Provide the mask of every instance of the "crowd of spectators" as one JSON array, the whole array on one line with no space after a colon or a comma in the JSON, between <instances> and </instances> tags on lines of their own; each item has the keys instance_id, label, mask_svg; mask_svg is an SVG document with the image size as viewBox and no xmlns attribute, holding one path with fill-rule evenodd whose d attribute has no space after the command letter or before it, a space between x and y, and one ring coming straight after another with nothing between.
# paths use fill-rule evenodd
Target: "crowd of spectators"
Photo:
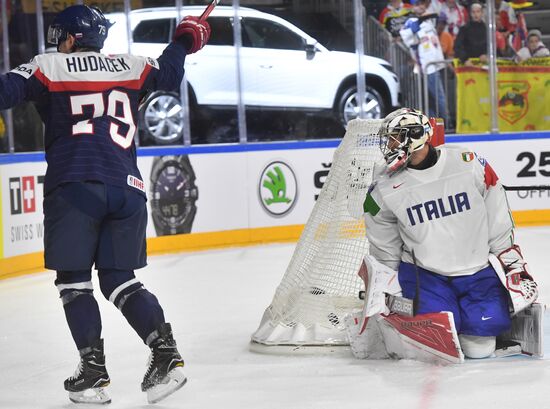
<instances>
[{"instance_id":1,"label":"crowd of spectators","mask_svg":"<svg viewBox=\"0 0 550 409\"><path fill-rule=\"evenodd\" d=\"M440 62L444 60L444 57L435 24L438 14L426 12L431 7L430 0L417 0L412 8L412 13L402 26L399 32L401 38L405 45L410 48L412 57L416 61L417 69L427 76L427 87L430 100L429 107L429 115L442 117L446 122L447 118L447 110L446 95L444 91L443 79L441 73L446 65Z\"/></svg>"},{"instance_id":2,"label":"crowd of spectators","mask_svg":"<svg viewBox=\"0 0 550 409\"><path fill-rule=\"evenodd\" d=\"M465 64L471 64L471 58L486 59L487 34L486 15L486 6L478 0L389 0L386 6L378 15L378 20L391 34L395 41L403 41L401 31L409 19L420 19L420 22L429 21L435 27L438 34L439 44L446 59L455 57ZM542 42L542 37L539 30L528 30L523 12L534 4L526 0L513 0L509 2L502 0L495 0L495 8L497 57L509 58L519 62L529 58L545 56L547 49ZM424 11L420 17L415 10L415 6L421 5ZM416 50L412 50L413 54L417 54Z\"/></svg>"},{"instance_id":3,"label":"crowd of spectators","mask_svg":"<svg viewBox=\"0 0 550 409\"><path fill-rule=\"evenodd\" d=\"M408 47L417 72L426 75L429 100L429 116L438 116L446 120L450 119L447 115L448 111L443 77L444 69L449 69L449 64L438 64L442 61L455 58L466 66L472 66L477 60L483 67L487 61L487 40L486 5L476 0L389 0L385 8L379 13L378 20L391 34L394 41L401 42ZM523 11L534 4L526 0L495 0L496 43L497 57L510 59L518 63L533 58L550 56L550 52L543 43L541 32L535 28L528 31Z\"/></svg>"}]
</instances>

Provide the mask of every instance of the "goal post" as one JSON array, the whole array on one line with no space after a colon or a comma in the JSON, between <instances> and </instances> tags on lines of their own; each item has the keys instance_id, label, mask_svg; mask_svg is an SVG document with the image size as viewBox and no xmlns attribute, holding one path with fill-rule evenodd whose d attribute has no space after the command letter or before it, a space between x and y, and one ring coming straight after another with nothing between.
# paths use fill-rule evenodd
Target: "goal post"
<instances>
[{"instance_id":1,"label":"goal post","mask_svg":"<svg viewBox=\"0 0 550 409\"><path fill-rule=\"evenodd\" d=\"M357 274L361 261L368 251L368 247L363 220L363 202L372 179L374 164L382 159L379 144L378 132L383 120L368 120L356 119L349 123L344 137L335 152L329 174L298 242L290 262L270 304L265 311L258 328L250 337L254 351L267 352L272 347L316 347L349 345L343 321L344 315L363 305L358 295L363 285Z\"/></svg>"}]
</instances>

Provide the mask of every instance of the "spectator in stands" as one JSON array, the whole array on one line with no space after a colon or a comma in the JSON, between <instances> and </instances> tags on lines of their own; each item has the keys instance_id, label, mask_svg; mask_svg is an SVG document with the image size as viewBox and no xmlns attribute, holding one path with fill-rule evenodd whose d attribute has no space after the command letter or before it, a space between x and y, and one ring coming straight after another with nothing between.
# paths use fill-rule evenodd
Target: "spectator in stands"
<instances>
[{"instance_id":1,"label":"spectator in stands","mask_svg":"<svg viewBox=\"0 0 550 409\"><path fill-rule=\"evenodd\" d=\"M518 51L522 48L527 46L527 39L528 31L524 14L523 13L523 9L528 8L535 4L526 0L513 0L511 4L512 8L514 9L516 14L517 22L515 29L512 35L511 43L514 50Z\"/></svg>"},{"instance_id":2,"label":"spectator in stands","mask_svg":"<svg viewBox=\"0 0 550 409\"><path fill-rule=\"evenodd\" d=\"M438 16L441 12L442 3L446 0L427 0L423 2L426 4L426 8L425 15L434 14ZM415 4L416 0L411 0L411 4Z\"/></svg>"},{"instance_id":3,"label":"spectator in stands","mask_svg":"<svg viewBox=\"0 0 550 409\"><path fill-rule=\"evenodd\" d=\"M447 108L446 99L441 72L445 67L444 63L436 64L444 59L443 54L435 26L433 15L426 12L431 0L418 0L413 7L414 15L407 20L400 31L400 34L403 41L409 48L418 68L422 72L427 74L429 98L429 116L438 116L447 121Z\"/></svg>"},{"instance_id":4,"label":"spectator in stands","mask_svg":"<svg viewBox=\"0 0 550 409\"><path fill-rule=\"evenodd\" d=\"M550 52L547 47L543 44L541 40L542 36L540 31L536 29L529 31L527 38L527 46L520 49L517 54L516 59L517 62L521 62L531 58L547 57L550 56Z\"/></svg>"},{"instance_id":5,"label":"spectator in stands","mask_svg":"<svg viewBox=\"0 0 550 409\"><path fill-rule=\"evenodd\" d=\"M386 6L388 2L388 0L362 0L362 3L365 8L366 12L368 16L372 16L377 19L380 15L382 11Z\"/></svg>"},{"instance_id":6,"label":"spectator in stands","mask_svg":"<svg viewBox=\"0 0 550 409\"><path fill-rule=\"evenodd\" d=\"M390 0L387 6L382 11L379 17L379 21L391 34L393 38L400 38L399 32L405 22L413 12L411 4L405 3L400 0Z\"/></svg>"},{"instance_id":7,"label":"spectator in stands","mask_svg":"<svg viewBox=\"0 0 550 409\"><path fill-rule=\"evenodd\" d=\"M487 63L487 27L483 19L483 8L480 3L472 3L470 7L470 21L459 30L454 46L455 56L463 63L468 66L474 65L470 59L475 58L479 58L482 63Z\"/></svg>"},{"instance_id":8,"label":"spectator in stands","mask_svg":"<svg viewBox=\"0 0 550 409\"><path fill-rule=\"evenodd\" d=\"M457 0L447 0L442 3L440 15L445 14L447 21L447 26L446 30L453 36L453 38L457 36L459 29L467 23L468 19L468 14L466 8L457 2Z\"/></svg>"},{"instance_id":9,"label":"spectator in stands","mask_svg":"<svg viewBox=\"0 0 550 409\"><path fill-rule=\"evenodd\" d=\"M497 57L503 58L507 58L514 57L516 53L512 48L509 40L510 36L510 32L506 28L503 23L502 14L497 12L495 17L496 29L496 37Z\"/></svg>"},{"instance_id":10,"label":"spectator in stands","mask_svg":"<svg viewBox=\"0 0 550 409\"><path fill-rule=\"evenodd\" d=\"M454 39L452 35L446 30L447 26L447 16L443 13L441 13L438 18L436 27L439 39L443 54L445 59L449 59L454 57Z\"/></svg>"},{"instance_id":11,"label":"spectator in stands","mask_svg":"<svg viewBox=\"0 0 550 409\"><path fill-rule=\"evenodd\" d=\"M501 32L506 33L506 38L507 37L516 30L517 23L518 23L516 14L514 9L509 2L502 0L495 0L495 9L497 12L497 18L500 17Z\"/></svg>"}]
</instances>

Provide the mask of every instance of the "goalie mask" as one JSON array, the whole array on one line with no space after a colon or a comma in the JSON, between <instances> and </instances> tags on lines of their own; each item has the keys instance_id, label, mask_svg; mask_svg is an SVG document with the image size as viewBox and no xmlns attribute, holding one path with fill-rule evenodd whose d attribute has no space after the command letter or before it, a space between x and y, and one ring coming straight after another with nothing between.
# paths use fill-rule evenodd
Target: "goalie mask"
<instances>
[{"instance_id":1,"label":"goalie mask","mask_svg":"<svg viewBox=\"0 0 550 409\"><path fill-rule=\"evenodd\" d=\"M57 15L48 30L47 42L59 46L62 42L66 40L69 33L75 37L75 46L81 48L87 48L100 50L103 46L108 34L108 30L113 24L106 19L100 9L83 5L75 5L66 8Z\"/></svg>"},{"instance_id":2,"label":"goalie mask","mask_svg":"<svg viewBox=\"0 0 550 409\"><path fill-rule=\"evenodd\" d=\"M385 119L379 131L380 141L380 148L390 172L393 173L405 167L410 160L412 153L421 149L430 140L433 135L433 129L429 121L428 117L419 111L407 108L403 108L389 114Z\"/></svg>"}]
</instances>

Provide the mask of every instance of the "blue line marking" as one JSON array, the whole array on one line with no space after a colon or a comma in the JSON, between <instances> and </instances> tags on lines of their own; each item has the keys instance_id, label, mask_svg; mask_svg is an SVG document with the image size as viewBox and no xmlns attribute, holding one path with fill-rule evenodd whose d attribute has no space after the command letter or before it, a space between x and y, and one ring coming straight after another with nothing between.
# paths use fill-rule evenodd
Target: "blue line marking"
<instances>
[{"instance_id":1,"label":"blue line marking","mask_svg":"<svg viewBox=\"0 0 550 409\"><path fill-rule=\"evenodd\" d=\"M41 162L45 161L45 152L33 152L31 153L24 153L4 154L0 154L0 165L7 164L21 163L28 162Z\"/></svg>"},{"instance_id":2,"label":"blue line marking","mask_svg":"<svg viewBox=\"0 0 550 409\"><path fill-rule=\"evenodd\" d=\"M191 146L149 147L138 148L138 156L144 157L174 155L210 154L244 152L270 151L289 150L335 148L339 145L342 139L327 139L325 140L291 141L287 142L274 142L239 144L226 144ZM542 139L550 139L550 131L543 131L539 132L506 133L494 134L451 134L445 136L445 143L493 142L500 141ZM41 162L45 160L45 156L44 152L32 152L28 153L0 154L0 165L29 162Z\"/></svg>"},{"instance_id":3,"label":"blue line marking","mask_svg":"<svg viewBox=\"0 0 550 409\"><path fill-rule=\"evenodd\" d=\"M329 140L299 141L285 142L256 143L240 144L212 145L190 146L152 147L146 147L138 149L138 156L158 156L171 155L194 154L209 154L224 153L245 152L266 151L289 150L307 149L328 148L334 148L338 146L341 140L339 139L331 139Z\"/></svg>"}]
</instances>

